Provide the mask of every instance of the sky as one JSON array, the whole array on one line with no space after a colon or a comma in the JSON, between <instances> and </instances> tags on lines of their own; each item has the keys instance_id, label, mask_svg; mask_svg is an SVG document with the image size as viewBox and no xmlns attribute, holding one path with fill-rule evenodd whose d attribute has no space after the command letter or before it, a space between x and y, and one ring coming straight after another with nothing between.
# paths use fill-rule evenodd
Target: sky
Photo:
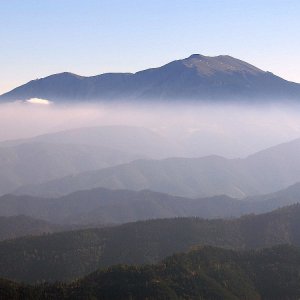
<instances>
[{"instance_id":1,"label":"sky","mask_svg":"<svg viewBox=\"0 0 300 300\"><path fill-rule=\"evenodd\" d=\"M211 56L227 54L251 63L264 70L270 71L286 79L300 83L300 0L148 0L0 0L0 94L31 80L66 71L86 76L110 72L135 72L147 68L160 66L173 60L187 57L194 53Z\"/></svg>"}]
</instances>

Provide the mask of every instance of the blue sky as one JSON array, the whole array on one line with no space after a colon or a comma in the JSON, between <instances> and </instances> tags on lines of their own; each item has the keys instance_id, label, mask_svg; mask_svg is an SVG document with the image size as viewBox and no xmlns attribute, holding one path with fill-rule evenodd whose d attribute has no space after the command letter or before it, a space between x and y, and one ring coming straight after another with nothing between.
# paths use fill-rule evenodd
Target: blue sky
<instances>
[{"instance_id":1,"label":"blue sky","mask_svg":"<svg viewBox=\"0 0 300 300\"><path fill-rule=\"evenodd\" d=\"M300 0L294 0L159 0L0 0L0 93L33 79L65 71L72 72L83 75L92 75L108 72L134 72L146 68L159 66L173 60L186 57L193 53L208 55L228 54L247 61L263 69L268 70L287 79L300 82Z\"/></svg>"}]
</instances>

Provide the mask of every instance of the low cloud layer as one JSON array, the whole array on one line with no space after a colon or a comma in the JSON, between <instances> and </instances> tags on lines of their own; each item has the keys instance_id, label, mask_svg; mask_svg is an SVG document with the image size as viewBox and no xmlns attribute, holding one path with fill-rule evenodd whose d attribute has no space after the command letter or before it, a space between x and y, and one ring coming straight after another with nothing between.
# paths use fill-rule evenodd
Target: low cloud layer
<instances>
[{"instance_id":1,"label":"low cloud layer","mask_svg":"<svg viewBox=\"0 0 300 300\"><path fill-rule=\"evenodd\" d=\"M37 105L41 99L27 103L0 104L0 141L24 138L46 133L81 127L115 125L126 125L144 127L151 129L183 146L185 156L198 156L214 154L230 157L244 156L265 148L300 137L300 111L297 105L256 106L210 105L158 105L126 105L122 104L104 105L61 106L57 105Z\"/></svg>"}]
</instances>

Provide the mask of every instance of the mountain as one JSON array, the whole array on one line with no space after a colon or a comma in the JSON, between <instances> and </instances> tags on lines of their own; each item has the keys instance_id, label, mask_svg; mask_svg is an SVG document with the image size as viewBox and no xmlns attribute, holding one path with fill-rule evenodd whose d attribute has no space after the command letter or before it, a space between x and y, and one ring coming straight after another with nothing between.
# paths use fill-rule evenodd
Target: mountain
<instances>
[{"instance_id":1,"label":"mountain","mask_svg":"<svg viewBox=\"0 0 300 300\"><path fill-rule=\"evenodd\" d=\"M9 216L24 215L54 223L66 225L72 225L77 224L78 226L91 225L117 224L136 221L163 218L186 217L219 218L227 218L238 217L242 215L255 213L257 214L267 212L285 206L300 202L300 182L284 190L274 193L258 196L251 197L241 200L234 199L224 195L198 199L179 197L147 190L140 191L120 190L110 190L102 188L75 192L71 194L57 198L50 198L27 196L5 195L0 198L0 215L5 216Z\"/></svg>"},{"instance_id":2,"label":"mountain","mask_svg":"<svg viewBox=\"0 0 300 300\"><path fill-rule=\"evenodd\" d=\"M143 127L119 125L114 125L112 126L84 127L40 135L32 138L0 142L0 147L16 146L21 144L38 143L73 145L83 145L103 147L105 149L112 151L119 152L120 157L122 153L132 154L153 158L170 157L170 152L175 153L180 153L180 147L167 138L152 130Z\"/></svg>"},{"instance_id":3,"label":"mountain","mask_svg":"<svg viewBox=\"0 0 300 300\"><path fill-rule=\"evenodd\" d=\"M194 216L209 217L222 215L225 207L236 202L238 207L239 201L223 196L204 199L192 199L180 197L149 191L110 190L102 188L77 192L58 198L50 198L26 196L5 195L0 198L0 215L5 216L13 216L21 214L40 219L53 223L66 224L90 225L95 224L114 224L123 223L141 220L187 216Z\"/></svg>"},{"instance_id":4,"label":"mountain","mask_svg":"<svg viewBox=\"0 0 300 300\"><path fill-rule=\"evenodd\" d=\"M160 158L166 157L171 150L176 154L176 146L163 137L150 130L138 127L120 126L105 126L101 127L82 128L42 135L37 137L20 140L8 141L0 143L0 194L10 193L20 186L40 183L55 179L69 175L74 175L86 171L99 169L147 157Z\"/></svg>"},{"instance_id":5,"label":"mountain","mask_svg":"<svg viewBox=\"0 0 300 300\"><path fill-rule=\"evenodd\" d=\"M74 192L75 191L103 187L111 189L117 189L140 190L146 189L186 197L204 197L222 194L226 194L233 197L237 196L241 197L251 193L258 194L259 190L251 190L251 183L256 179L251 177L233 161L221 157L213 156L201 158L173 158L161 160L138 160L130 163L117 166L66 177L39 184L24 186L13 192L14 194L42 196L47 197L56 197Z\"/></svg>"},{"instance_id":6,"label":"mountain","mask_svg":"<svg viewBox=\"0 0 300 300\"><path fill-rule=\"evenodd\" d=\"M27 216L21 215L16 216L6 217L0 216L0 240L12 239L23 236L34 235L38 235L60 231L65 230L70 228L65 227L53 224L52 224L43 220L35 219Z\"/></svg>"},{"instance_id":7,"label":"mountain","mask_svg":"<svg viewBox=\"0 0 300 300\"><path fill-rule=\"evenodd\" d=\"M200 158L171 158L160 160L138 160L125 164L66 177L36 185L25 186L14 192L18 194L24 194L42 196L58 196L68 194L75 191L102 187L113 189L141 190L146 189L186 197L205 197L225 194L231 197L242 197L274 192L300 181L300 138L293 141L275 146L242 159L227 159L217 156L212 156Z\"/></svg>"},{"instance_id":8,"label":"mountain","mask_svg":"<svg viewBox=\"0 0 300 300\"><path fill-rule=\"evenodd\" d=\"M26 237L13 240L0 241L0 277L26 282L70 280L83 276L97 269L117 264L141 264L157 262L164 258L177 252L186 251L196 245L207 245L226 248L241 249L252 249L268 247L280 244L292 244L300 247L300 235L298 229L300 225L300 205L298 204L261 215L250 215L238 219L224 220L220 219L212 220L205 220L197 218L180 218L155 220L132 223L111 227L57 233L36 237Z\"/></svg>"},{"instance_id":9,"label":"mountain","mask_svg":"<svg viewBox=\"0 0 300 300\"><path fill-rule=\"evenodd\" d=\"M77 174L85 171L107 167L119 163L123 163L142 157L137 154L126 153L113 149L106 148L99 146L95 146L75 144L70 144L38 143L34 142L32 143L25 143L10 147L0 147L0 194L8 193L23 185L40 183L59 178L64 176Z\"/></svg>"},{"instance_id":10,"label":"mountain","mask_svg":"<svg viewBox=\"0 0 300 300\"><path fill-rule=\"evenodd\" d=\"M215 100L255 100L259 101L278 100L298 100L300 95L300 85L283 79L269 72L265 72L245 62L226 55L212 57L194 54L187 58L171 62L161 67L149 69L135 73L110 73L89 77L85 77L69 73L62 73L31 81L4 94L0 98L1 102L20 100L26 100L32 98L40 98L58 102L76 102L147 99L152 100L192 100L196 101Z\"/></svg>"},{"instance_id":11,"label":"mountain","mask_svg":"<svg viewBox=\"0 0 300 300\"><path fill-rule=\"evenodd\" d=\"M234 251L211 247L198 247L186 253L177 254L167 258L155 265L135 266L122 265L109 268L105 270L99 270L70 284L56 283L51 285L43 284L31 286L6 280L0 280L0 287L2 295L5 299L14 300L27 299L31 300L90 299L155 299L159 300L176 299L237 299L279 299L283 300L298 299L300 294L300 252L299 248L288 246L278 246L273 248L256 251Z\"/></svg>"}]
</instances>

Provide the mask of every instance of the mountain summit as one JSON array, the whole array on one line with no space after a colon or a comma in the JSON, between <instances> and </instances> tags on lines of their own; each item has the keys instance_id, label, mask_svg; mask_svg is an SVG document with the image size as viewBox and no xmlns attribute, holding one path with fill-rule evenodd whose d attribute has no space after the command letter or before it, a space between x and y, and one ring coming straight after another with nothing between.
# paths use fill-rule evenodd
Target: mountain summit
<instances>
[{"instance_id":1,"label":"mountain summit","mask_svg":"<svg viewBox=\"0 0 300 300\"><path fill-rule=\"evenodd\" d=\"M197 69L198 73L202 75L211 76L217 73L224 73L231 74L235 72L248 73L254 75L265 73L263 71L247 63L227 55L222 55L214 57L209 57L198 54L194 54L189 57L181 61L186 67L193 68Z\"/></svg>"},{"instance_id":2,"label":"mountain summit","mask_svg":"<svg viewBox=\"0 0 300 300\"><path fill-rule=\"evenodd\" d=\"M138 101L142 100L171 101L247 101L300 100L300 84L287 81L269 72L264 71L252 65L238 59L225 55L212 57L194 54L187 58L171 62L161 67L148 69L135 73L108 73L90 77L85 77L70 73L62 73L31 81L0 96L0 101L4 102L37 98L45 99L57 102L69 102L110 101L114 100L123 101Z\"/></svg>"}]
</instances>

